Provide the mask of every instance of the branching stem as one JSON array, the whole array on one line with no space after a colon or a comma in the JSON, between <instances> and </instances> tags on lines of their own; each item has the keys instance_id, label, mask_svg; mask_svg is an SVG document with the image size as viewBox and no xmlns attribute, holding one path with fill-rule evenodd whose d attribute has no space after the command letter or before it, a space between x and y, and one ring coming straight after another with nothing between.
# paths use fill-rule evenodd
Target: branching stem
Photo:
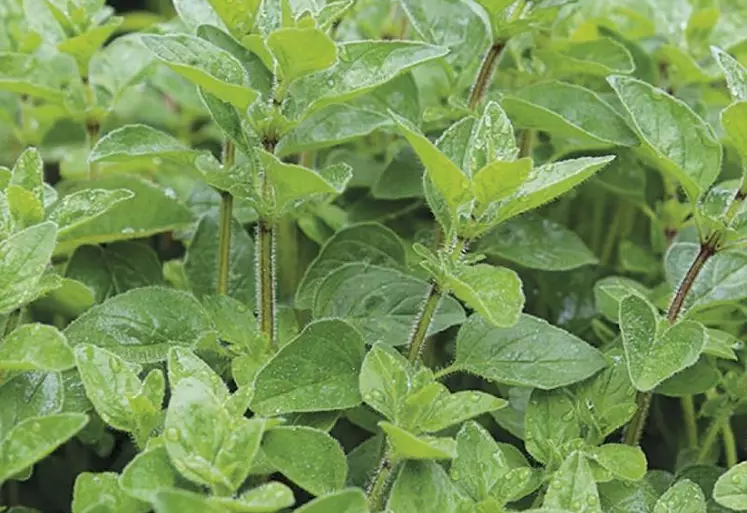
<instances>
[{"instance_id":1,"label":"branching stem","mask_svg":"<svg viewBox=\"0 0 747 513\"><path fill-rule=\"evenodd\" d=\"M433 318L442 298L442 294L437 284L433 283L429 286L426 298L424 302L418 317L408 345L408 360L414 363L418 360L422 352L427 335L428 330L433 320Z\"/></svg>"}]
</instances>

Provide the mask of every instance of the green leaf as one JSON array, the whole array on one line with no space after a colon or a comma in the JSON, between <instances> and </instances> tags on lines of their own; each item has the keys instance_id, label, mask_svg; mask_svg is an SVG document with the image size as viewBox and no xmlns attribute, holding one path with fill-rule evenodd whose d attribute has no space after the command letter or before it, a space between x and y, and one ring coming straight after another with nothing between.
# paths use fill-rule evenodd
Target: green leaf
<instances>
[{"instance_id":1,"label":"green leaf","mask_svg":"<svg viewBox=\"0 0 747 513\"><path fill-rule=\"evenodd\" d=\"M81 246L75 251L68 261L65 271L65 276L83 283L93 290L97 304L110 297L127 291L131 289L155 285L161 285L165 283L158 255L149 247L143 244L134 242L116 242L105 247L97 246Z\"/></svg>"},{"instance_id":2,"label":"green leaf","mask_svg":"<svg viewBox=\"0 0 747 513\"><path fill-rule=\"evenodd\" d=\"M390 126L393 122L387 116L375 111L346 104L333 104L313 113L296 125L279 140L276 149L276 154L281 157L306 151L316 150L344 143L365 136L382 127Z\"/></svg>"},{"instance_id":3,"label":"green leaf","mask_svg":"<svg viewBox=\"0 0 747 513\"><path fill-rule=\"evenodd\" d=\"M57 229L55 223L46 222L23 230L9 237L0 243L0 314L6 314L36 298L39 293L40 281L52 255L55 244Z\"/></svg>"},{"instance_id":4,"label":"green leaf","mask_svg":"<svg viewBox=\"0 0 747 513\"><path fill-rule=\"evenodd\" d=\"M596 308L601 314L609 320L615 323L619 323L619 305L622 300L629 295L636 294L644 297L648 297L650 291L645 287L636 281L631 279L619 276L609 276L597 281L594 285L594 295Z\"/></svg>"},{"instance_id":5,"label":"green leaf","mask_svg":"<svg viewBox=\"0 0 747 513\"><path fill-rule=\"evenodd\" d=\"M582 74L603 77L616 73L625 74L634 72L634 64L632 56L622 44L610 38L604 37L592 40L570 43L565 46L556 49L538 50L537 54L553 72L561 76L575 76Z\"/></svg>"},{"instance_id":6,"label":"green leaf","mask_svg":"<svg viewBox=\"0 0 747 513\"><path fill-rule=\"evenodd\" d=\"M473 215L478 217L491 216L497 202L513 194L528 177L533 165L531 158L526 157L513 162L493 161L477 171L473 177L471 187L476 203Z\"/></svg>"},{"instance_id":7,"label":"green leaf","mask_svg":"<svg viewBox=\"0 0 747 513\"><path fill-rule=\"evenodd\" d=\"M142 238L158 233L184 228L192 221L192 215L187 207L173 198L173 191L165 190L154 184L135 176L120 175L107 178L101 178L96 181L97 188L112 190L127 189L134 193L134 197L126 202L119 203L89 223L76 227L61 237L55 250L56 254L64 254L84 244L106 243L129 239ZM75 182L73 190L85 189L89 182Z\"/></svg>"},{"instance_id":8,"label":"green leaf","mask_svg":"<svg viewBox=\"0 0 747 513\"><path fill-rule=\"evenodd\" d=\"M47 215L47 220L56 223L58 227L58 236L63 237L77 227L92 221L119 203L132 199L134 195L131 191L124 189L107 190L103 189L85 189L63 197L53 205Z\"/></svg>"},{"instance_id":9,"label":"green leaf","mask_svg":"<svg viewBox=\"0 0 747 513\"><path fill-rule=\"evenodd\" d=\"M92 56L89 65L89 79L98 96L103 89L112 100L110 107L114 106L127 87L137 82L144 74L153 60L152 54L139 40L139 34L120 36Z\"/></svg>"},{"instance_id":10,"label":"green leaf","mask_svg":"<svg viewBox=\"0 0 747 513\"><path fill-rule=\"evenodd\" d=\"M368 513L369 511L366 496L363 491L357 488L349 488L317 498L297 509L295 513L328 513L332 512L339 513Z\"/></svg>"},{"instance_id":11,"label":"green leaf","mask_svg":"<svg viewBox=\"0 0 747 513\"><path fill-rule=\"evenodd\" d=\"M44 175L43 162L40 152L35 148L27 148L17 159L11 171L11 177L9 185L17 185L29 191L37 193L42 186L44 181Z\"/></svg>"},{"instance_id":12,"label":"green leaf","mask_svg":"<svg viewBox=\"0 0 747 513\"><path fill-rule=\"evenodd\" d=\"M690 321L682 321L670 327L662 326L656 310L643 297L631 295L620 301L620 325L630 379L638 390L649 391L667 378L682 370L695 364L706 343L706 332L701 324Z\"/></svg>"},{"instance_id":13,"label":"green leaf","mask_svg":"<svg viewBox=\"0 0 747 513\"><path fill-rule=\"evenodd\" d=\"M543 502L543 507L564 509L573 513L601 513L600 501L598 492L591 469L583 453L576 451L565 459L560 467L553 475Z\"/></svg>"},{"instance_id":14,"label":"green leaf","mask_svg":"<svg viewBox=\"0 0 747 513\"><path fill-rule=\"evenodd\" d=\"M397 422L399 412L403 409L406 400L411 390L413 378L413 371L408 361L400 352L385 343L377 343L368 351L363 362L359 377L359 388L362 398L367 404L393 422Z\"/></svg>"},{"instance_id":15,"label":"green leaf","mask_svg":"<svg viewBox=\"0 0 747 513\"><path fill-rule=\"evenodd\" d=\"M130 364L115 354L92 345L79 345L75 351L76 363L88 397L91 401L96 411L106 423L117 429L132 433L138 441L144 441L158 422L164 391L164 378L160 370L153 370L143 383L138 377L141 367ZM151 398L145 382L154 383L156 394Z\"/></svg>"},{"instance_id":16,"label":"green leaf","mask_svg":"<svg viewBox=\"0 0 747 513\"><path fill-rule=\"evenodd\" d=\"M88 512L93 505L104 505L119 513L145 513L151 509L149 505L127 495L120 487L118 481L118 474L111 472L94 473L90 472L82 472L76 478L73 492L72 513L81 513Z\"/></svg>"},{"instance_id":17,"label":"green leaf","mask_svg":"<svg viewBox=\"0 0 747 513\"><path fill-rule=\"evenodd\" d=\"M585 379L606 366L604 360L599 352L577 337L538 318L523 314L512 328L496 328L478 315L472 315L460 330L457 339L456 357L453 367L457 370L462 370L476 374L486 379L502 383L548 389L564 386Z\"/></svg>"},{"instance_id":18,"label":"green leaf","mask_svg":"<svg viewBox=\"0 0 747 513\"><path fill-rule=\"evenodd\" d=\"M295 304L296 308L307 308L311 306L316 291L324 279L332 272L348 263L364 262L374 265L398 269L404 267L405 259L405 249L397 234L383 225L374 223L362 223L349 226L342 229L329 238L307 269L296 291Z\"/></svg>"},{"instance_id":19,"label":"green leaf","mask_svg":"<svg viewBox=\"0 0 747 513\"><path fill-rule=\"evenodd\" d=\"M0 440L3 440L11 429L22 421L34 417L44 417L62 411L64 392L64 386L61 374L56 372L26 372L17 374L11 378L6 378L2 386L2 394L0 394Z\"/></svg>"},{"instance_id":20,"label":"green leaf","mask_svg":"<svg viewBox=\"0 0 747 513\"><path fill-rule=\"evenodd\" d=\"M66 328L65 333L71 346L90 344L106 349L129 361L143 363L164 360L171 346L194 347L203 341L214 339L215 335L209 316L192 296L184 292L158 287L147 287L132 290L116 296L89 310Z\"/></svg>"},{"instance_id":21,"label":"green leaf","mask_svg":"<svg viewBox=\"0 0 747 513\"><path fill-rule=\"evenodd\" d=\"M415 151L426 169L426 173L429 178L446 203L452 218L457 218L457 210L470 199L469 189L470 184L466 175L453 163L451 159L424 136L411 126L410 122L394 114L394 118L403 134Z\"/></svg>"},{"instance_id":22,"label":"green leaf","mask_svg":"<svg viewBox=\"0 0 747 513\"><path fill-rule=\"evenodd\" d=\"M588 457L608 471L618 479L633 481L639 480L643 478L646 472L647 466L646 456L640 448L627 445L609 443L593 449L588 453Z\"/></svg>"},{"instance_id":23,"label":"green leaf","mask_svg":"<svg viewBox=\"0 0 747 513\"><path fill-rule=\"evenodd\" d=\"M70 57L58 54L49 58L43 58L22 53L0 52L0 89L39 98L54 103L63 103L63 89L77 72L74 61Z\"/></svg>"},{"instance_id":24,"label":"green leaf","mask_svg":"<svg viewBox=\"0 0 747 513\"><path fill-rule=\"evenodd\" d=\"M202 302L204 307L210 316L217 331L220 339L228 343L237 345L250 356L255 357L259 361L267 349L268 341L263 338L259 332L258 324L252 310L245 304L228 296L220 295L204 296Z\"/></svg>"},{"instance_id":25,"label":"green leaf","mask_svg":"<svg viewBox=\"0 0 747 513\"><path fill-rule=\"evenodd\" d=\"M34 417L23 420L12 428L0 445L0 483L5 481L48 455L82 429L88 423L88 417L82 414L70 413L62 413L40 417Z\"/></svg>"},{"instance_id":26,"label":"green leaf","mask_svg":"<svg viewBox=\"0 0 747 513\"><path fill-rule=\"evenodd\" d=\"M747 161L747 121L745 121L747 114L747 101L743 101L733 103L721 112L721 122L722 126L734 145L741 157L743 164Z\"/></svg>"},{"instance_id":27,"label":"green leaf","mask_svg":"<svg viewBox=\"0 0 747 513\"><path fill-rule=\"evenodd\" d=\"M293 427L277 427L267 432L262 441L262 449L270 464L297 485L317 497L343 488L347 474L346 460L342 449L336 440L323 431L307 427L295 426Z\"/></svg>"},{"instance_id":28,"label":"green leaf","mask_svg":"<svg viewBox=\"0 0 747 513\"><path fill-rule=\"evenodd\" d=\"M740 511L747 510L747 462L741 462L730 469L719 478L716 483L713 492L713 497L717 503L728 508Z\"/></svg>"},{"instance_id":29,"label":"green leaf","mask_svg":"<svg viewBox=\"0 0 747 513\"><path fill-rule=\"evenodd\" d=\"M260 0L249 0L237 4L227 0L208 0L209 3L228 28L233 35L238 38L251 32L254 24L258 9L261 3ZM197 16L196 19L197 24L205 23L204 18ZM190 4L199 4L199 2L176 2L181 5ZM183 9L179 14L184 20Z\"/></svg>"},{"instance_id":30,"label":"green leaf","mask_svg":"<svg viewBox=\"0 0 747 513\"><path fill-rule=\"evenodd\" d=\"M613 155L602 157L585 157L557 162L549 163L531 170L528 177L511 196L497 206L495 216L495 223L508 219L526 211L536 208L567 192L593 175L614 159Z\"/></svg>"},{"instance_id":31,"label":"green leaf","mask_svg":"<svg viewBox=\"0 0 747 513\"><path fill-rule=\"evenodd\" d=\"M295 80L307 74L328 68L334 64L337 58L337 48L333 40L324 32L316 28L282 28L271 33L266 40L266 44L276 60L279 70L278 74L284 85L291 83Z\"/></svg>"},{"instance_id":32,"label":"green leaf","mask_svg":"<svg viewBox=\"0 0 747 513\"><path fill-rule=\"evenodd\" d=\"M747 256L744 252L726 250L715 254L707 261L695 279L684 303L685 315L691 310L695 311L710 306L740 300L747 295L745 284L747 280ZM698 244L685 242L678 243L671 245L665 257L665 268L667 281L674 287L679 286L700 249Z\"/></svg>"},{"instance_id":33,"label":"green leaf","mask_svg":"<svg viewBox=\"0 0 747 513\"><path fill-rule=\"evenodd\" d=\"M658 500L653 509L653 513L706 513L706 501L702 490L697 484L687 479L682 479L676 483L663 494Z\"/></svg>"},{"instance_id":34,"label":"green leaf","mask_svg":"<svg viewBox=\"0 0 747 513\"><path fill-rule=\"evenodd\" d=\"M348 264L327 275L317 288L313 306L314 317L333 317L343 319L355 327L363 335L365 343L371 345L380 342L397 346L406 344L410 337L411 330L419 311L428 286L425 282L395 270L367 264ZM428 334L435 334L464 321L464 311L459 303L447 296L442 301L435 313L434 318L428 330Z\"/></svg>"},{"instance_id":35,"label":"green leaf","mask_svg":"<svg viewBox=\"0 0 747 513\"><path fill-rule=\"evenodd\" d=\"M242 110L246 109L257 97L259 93L251 87L250 79L244 67L232 54L202 39L184 34L159 36L146 35L141 38L142 42L153 52L156 57L178 73L210 93Z\"/></svg>"},{"instance_id":36,"label":"green leaf","mask_svg":"<svg viewBox=\"0 0 747 513\"><path fill-rule=\"evenodd\" d=\"M382 421L378 424L386 434L391 446L394 459L418 460L423 459L453 459L456 455L456 442L450 438L427 436L417 436L410 432L404 429L387 422Z\"/></svg>"},{"instance_id":37,"label":"green leaf","mask_svg":"<svg viewBox=\"0 0 747 513\"><path fill-rule=\"evenodd\" d=\"M161 445L150 448L137 454L127 465L122 472L119 482L120 487L131 496L140 500L153 503L159 491L174 488L183 481L172 464L165 447Z\"/></svg>"},{"instance_id":38,"label":"green leaf","mask_svg":"<svg viewBox=\"0 0 747 513\"><path fill-rule=\"evenodd\" d=\"M66 370L75 366L72 352L68 346L64 335L55 328L51 326L36 323L22 325L13 331L0 342L0 369L20 371L33 370L60 371Z\"/></svg>"},{"instance_id":39,"label":"green leaf","mask_svg":"<svg viewBox=\"0 0 747 513\"><path fill-rule=\"evenodd\" d=\"M632 120L635 130L643 142L642 155L650 160L654 166L672 175L682 184L692 203L713 184L721 169L721 146L712 128L688 107L685 103L646 83L629 77L613 76L608 81L618 96Z\"/></svg>"},{"instance_id":40,"label":"green leaf","mask_svg":"<svg viewBox=\"0 0 747 513\"><path fill-rule=\"evenodd\" d=\"M293 113L306 116L330 104L343 102L363 94L420 64L447 55L445 49L418 42L406 41L359 41L338 44L338 61L330 68L301 78L291 85L289 92L294 104Z\"/></svg>"},{"instance_id":41,"label":"green leaf","mask_svg":"<svg viewBox=\"0 0 747 513\"><path fill-rule=\"evenodd\" d=\"M539 83L519 90L515 95L505 97L502 101L502 105L517 125L525 129L534 129L604 145L635 146L639 141L620 115L594 92L578 85L555 81Z\"/></svg>"},{"instance_id":42,"label":"green leaf","mask_svg":"<svg viewBox=\"0 0 747 513\"><path fill-rule=\"evenodd\" d=\"M87 77L88 73L89 63L92 57L104 44L119 27L125 18L114 16L101 25L95 26L78 35L64 40L57 45L57 49L62 52L71 55L75 60L78 65L82 75Z\"/></svg>"},{"instance_id":43,"label":"green leaf","mask_svg":"<svg viewBox=\"0 0 747 513\"><path fill-rule=\"evenodd\" d=\"M256 390L252 403L253 411L266 415L294 412L324 411L351 408L360 404L361 400L358 390L358 377L365 352L363 340L353 327L342 320L317 320L310 324L295 338L283 347L259 372L254 385Z\"/></svg>"},{"instance_id":44,"label":"green leaf","mask_svg":"<svg viewBox=\"0 0 747 513\"><path fill-rule=\"evenodd\" d=\"M100 139L92 150L89 158L89 162L130 162L149 161L155 158L159 158L176 162L182 164L192 165L198 156L206 154L202 151L194 150L187 146L177 139L161 131L142 124L122 126L108 133Z\"/></svg>"},{"instance_id":45,"label":"green leaf","mask_svg":"<svg viewBox=\"0 0 747 513\"><path fill-rule=\"evenodd\" d=\"M457 297L466 303L488 321L498 327L510 327L517 323L525 302L521 281L516 273L510 269L483 264L460 266L454 274L448 276L446 282L447 287L451 289Z\"/></svg>"},{"instance_id":46,"label":"green leaf","mask_svg":"<svg viewBox=\"0 0 747 513\"><path fill-rule=\"evenodd\" d=\"M505 259L526 268L553 271L564 271L598 263L596 257L577 234L551 219L546 219L534 214L527 214L503 223L480 239L474 251Z\"/></svg>"},{"instance_id":47,"label":"green leaf","mask_svg":"<svg viewBox=\"0 0 747 513\"><path fill-rule=\"evenodd\" d=\"M231 416L218 397L214 395L211 387L194 377L185 377L179 381L173 392L165 420L165 445L170 457L178 471L185 477L198 484L210 486L215 493L228 494L236 491L248 476L254 457L257 453L265 426L265 420Z\"/></svg>"},{"instance_id":48,"label":"green leaf","mask_svg":"<svg viewBox=\"0 0 747 513\"><path fill-rule=\"evenodd\" d=\"M156 513L222 513L226 510L218 505L212 505L204 495L185 490L175 489L163 489L156 494L153 502L154 508Z\"/></svg>"},{"instance_id":49,"label":"green leaf","mask_svg":"<svg viewBox=\"0 0 747 513\"><path fill-rule=\"evenodd\" d=\"M450 474L453 481L457 484L476 501L486 500L491 497L490 492L500 479L504 477L508 469L504 456L498 445L485 428L473 421L465 423L459 431L456 438L457 444L457 455L450 468Z\"/></svg>"},{"instance_id":50,"label":"green leaf","mask_svg":"<svg viewBox=\"0 0 747 513\"><path fill-rule=\"evenodd\" d=\"M253 157L255 147L259 145L258 137L253 128L250 126L246 117L241 115L238 109L229 103L225 102L201 88L200 87L199 93L202 100L209 111L213 119L223 132L227 138L233 141L237 149L249 157ZM212 159L208 158L205 162L198 163L198 168L207 167L211 169L220 166ZM221 173L231 176L232 171L221 168ZM214 184L217 188L220 184Z\"/></svg>"},{"instance_id":51,"label":"green leaf","mask_svg":"<svg viewBox=\"0 0 747 513\"><path fill-rule=\"evenodd\" d=\"M564 389L548 390L533 389L531 393L530 399L525 411L524 425L525 429L524 436L526 449L534 458L552 468L557 467L569 454L573 450L572 443L581 437L581 426L572 397L564 393Z\"/></svg>"},{"instance_id":52,"label":"green leaf","mask_svg":"<svg viewBox=\"0 0 747 513\"><path fill-rule=\"evenodd\" d=\"M233 512L248 513L266 513L278 511L291 506L296 502L292 490L284 484L277 482L269 482L247 491L235 498L223 497L210 497L210 503L222 506Z\"/></svg>"},{"instance_id":53,"label":"green leaf","mask_svg":"<svg viewBox=\"0 0 747 513\"><path fill-rule=\"evenodd\" d=\"M229 392L221 377L206 363L191 351L180 347L173 347L169 350L168 357L168 379L171 388L176 388L181 381L192 377L208 387L211 393L223 404L229 397Z\"/></svg>"},{"instance_id":54,"label":"green leaf","mask_svg":"<svg viewBox=\"0 0 747 513\"><path fill-rule=\"evenodd\" d=\"M387 505L388 510L400 513L456 513L462 510L468 502L467 497L461 495L449 478L442 466L435 462L429 461L414 461L407 461L395 478Z\"/></svg>"},{"instance_id":55,"label":"green leaf","mask_svg":"<svg viewBox=\"0 0 747 513\"><path fill-rule=\"evenodd\" d=\"M747 100L747 69L736 59L720 48L715 47L711 47L711 52L724 73L729 90L732 96L735 101L743 101Z\"/></svg>"},{"instance_id":56,"label":"green leaf","mask_svg":"<svg viewBox=\"0 0 747 513\"><path fill-rule=\"evenodd\" d=\"M210 25L215 26L221 29L226 29L225 25L218 13L216 8L210 0L174 0L174 7L181 21L191 32L195 32L198 27L204 25ZM231 12L239 13L254 2L249 2L242 5L241 7L232 5ZM250 18L243 21L249 22L254 21Z\"/></svg>"},{"instance_id":57,"label":"green leaf","mask_svg":"<svg viewBox=\"0 0 747 513\"><path fill-rule=\"evenodd\" d=\"M220 233L219 212L212 211L205 214L199 220L184 261L184 270L190 289L198 299L215 294L218 286L219 246ZM255 300L254 244L251 238L239 222L231 218L231 235L229 261L228 295L253 308Z\"/></svg>"},{"instance_id":58,"label":"green leaf","mask_svg":"<svg viewBox=\"0 0 747 513\"><path fill-rule=\"evenodd\" d=\"M273 196L274 206L277 212L284 212L298 202L317 195L341 194L352 175L352 169L345 164L336 165L317 171L298 165L284 163L275 156L263 150L258 150L258 157L264 171L267 175L274 192Z\"/></svg>"}]
</instances>

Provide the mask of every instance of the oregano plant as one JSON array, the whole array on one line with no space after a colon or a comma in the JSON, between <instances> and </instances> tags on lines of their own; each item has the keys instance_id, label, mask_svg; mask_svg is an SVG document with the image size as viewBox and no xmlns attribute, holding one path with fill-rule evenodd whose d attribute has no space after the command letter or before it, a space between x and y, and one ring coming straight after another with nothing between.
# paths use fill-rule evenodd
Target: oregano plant
<instances>
[{"instance_id":1,"label":"oregano plant","mask_svg":"<svg viewBox=\"0 0 747 513\"><path fill-rule=\"evenodd\" d=\"M0 511L95 513L710 513L747 510L747 54L747 10L739 1L431 0L191 0L110 6L99 0L0 0Z\"/></svg>"}]
</instances>

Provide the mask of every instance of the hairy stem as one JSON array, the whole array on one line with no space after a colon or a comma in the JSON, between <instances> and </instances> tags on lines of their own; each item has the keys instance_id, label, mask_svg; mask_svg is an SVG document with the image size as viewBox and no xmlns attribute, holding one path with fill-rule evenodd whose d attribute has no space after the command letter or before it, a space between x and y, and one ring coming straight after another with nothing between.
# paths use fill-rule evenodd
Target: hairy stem
<instances>
[{"instance_id":1,"label":"hairy stem","mask_svg":"<svg viewBox=\"0 0 747 513\"><path fill-rule=\"evenodd\" d=\"M413 363L417 361L422 352L427 333L442 297L442 293L437 285L433 282L429 288L426 298L421 309L413 331L410 338L408 346L408 360Z\"/></svg>"},{"instance_id":2,"label":"hairy stem","mask_svg":"<svg viewBox=\"0 0 747 513\"><path fill-rule=\"evenodd\" d=\"M735 437L731 424L728 418L726 418L722 427L722 438L726 465L728 469L734 466L738 463L737 449Z\"/></svg>"},{"instance_id":3,"label":"hairy stem","mask_svg":"<svg viewBox=\"0 0 747 513\"><path fill-rule=\"evenodd\" d=\"M217 293L221 295L228 294L230 259L231 226L233 206L233 196L227 191L221 191L220 216L219 260ZM225 168L229 168L233 165L235 157L235 147L231 140L227 139L224 144L222 161Z\"/></svg>"},{"instance_id":4,"label":"hairy stem","mask_svg":"<svg viewBox=\"0 0 747 513\"><path fill-rule=\"evenodd\" d=\"M258 307L260 330L268 339L273 347L275 346L275 265L274 252L275 226L266 219L260 218L257 228L257 254L258 286L259 290L258 299Z\"/></svg>"},{"instance_id":5,"label":"hairy stem","mask_svg":"<svg viewBox=\"0 0 747 513\"><path fill-rule=\"evenodd\" d=\"M505 41L497 41L490 47L483 60L470 94L468 105L471 110L475 109L484 95L489 85L494 69L497 60L505 47Z\"/></svg>"},{"instance_id":6,"label":"hairy stem","mask_svg":"<svg viewBox=\"0 0 747 513\"><path fill-rule=\"evenodd\" d=\"M519 146L519 158L531 157L534 143L535 135L535 131L532 129L523 129L520 135Z\"/></svg>"},{"instance_id":7,"label":"hairy stem","mask_svg":"<svg viewBox=\"0 0 747 513\"><path fill-rule=\"evenodd\" d=\"M698 464L703 463L710 453L713 446L716 442L718 436L726 422L728 422L728 417L716 417L712 422L708 428L703 439L696 461Z\"/></svg>"},{"instance_id":8,"label":"hairy stem","mask_svg":"<svg viewBox=\"0 0 747 513\"><path fill-rule=\"evenodd\" d=\"M383 509L384 505L387 488L394 472L395 465L392 461L390 450L386 449L383 457L377 469L370 482L366 492L368 497L368 501L370 509L373 513L377 513Z\"/></svg>"},{"instance_id":9,"label":"hairy stem","mask_svg":"<svg viewBox=\"0 0 747 513\"><path fill-rule=\"evenodd\" d=\"M608 228L606 237L601 250L600 261L601 265L605 265L609 264L615 245L618 240L618 235L624 216L624 203L620 202L614 212L611 224Z\"/></svg>"},{"instance_id":10,"label":"hairy stem","mask_svg":"<svg viewBox=\"0 0 747 513\"><path fill-rule=\"evenodd\" d=\"M714 234L701 244L700 250L679 286L671 303L667 314L667 318L670 324L674 324L682 310L685 301L694 283L707 261L716 252L719 235ZM626 430L624 437L624 443L631 445L637 445L641 437L651 402L652 392L639 392L636 400L638 407Z\"/></svg>"},{"instance_id":11,"label":"hairy stem","mask_svg":"<svg viewBox=\"0 0 747 513\"><path fill-rule=\"evenodd\" d=\"M690 395L684 395L680 400L683 412L683 417L687 438L687 448L694 448L698 446L698 431L693 397Z\"/></svg>"}]
</instances>

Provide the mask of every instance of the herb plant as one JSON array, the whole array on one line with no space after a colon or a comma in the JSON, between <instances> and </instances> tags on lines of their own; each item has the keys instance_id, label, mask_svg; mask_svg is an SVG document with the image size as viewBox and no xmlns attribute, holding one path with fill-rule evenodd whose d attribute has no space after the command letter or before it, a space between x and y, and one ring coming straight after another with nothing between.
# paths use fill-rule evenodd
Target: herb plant
<instances>
[{"instance_id":1,"label":"herb plant","mask_svg":"<svg viewBox=\"0 0 747 513\"><path fill-rule=\"evenodd\" d=\"M747 510L747 353L743 345L747 320L747 8L738 0L703 1L419 0L174 0L174 9L119 16L101 0L0 0L0 164L0 268L0 503L7 512L140 513L380 513L715 513Z\"/></svg>"}]
</instances>

